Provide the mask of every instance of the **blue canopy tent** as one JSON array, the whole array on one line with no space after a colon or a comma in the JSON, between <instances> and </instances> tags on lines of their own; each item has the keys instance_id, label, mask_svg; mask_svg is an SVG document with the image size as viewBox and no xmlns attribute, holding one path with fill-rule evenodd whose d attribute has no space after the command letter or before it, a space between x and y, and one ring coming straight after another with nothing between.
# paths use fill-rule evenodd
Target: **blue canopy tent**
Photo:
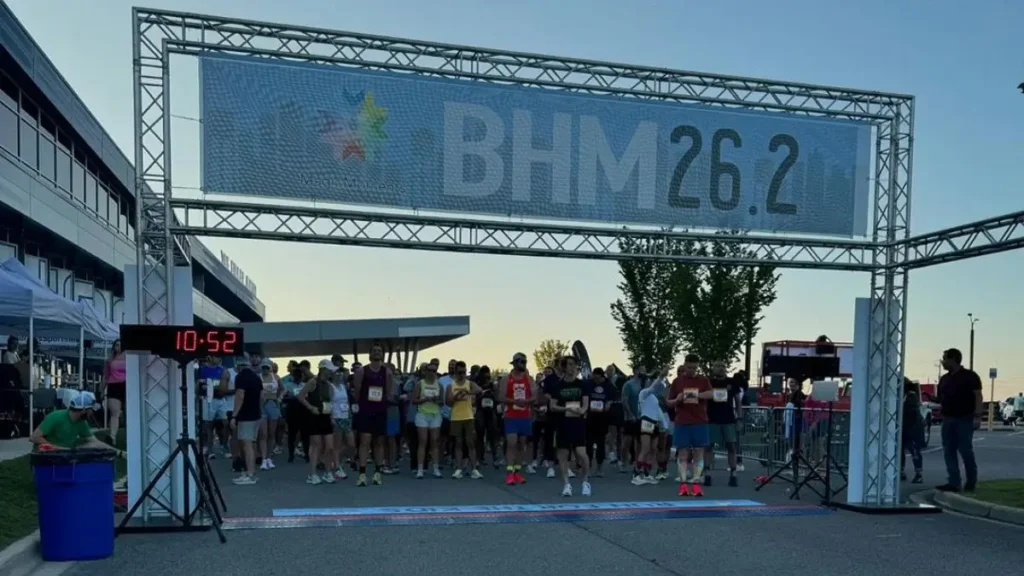
<instances>
[{"instance_id":1,"label":"blue canopy tent","mask_svg":"<svg viewBox=\"0 0 1024 576\"><path fill-rule=\"evenodd\" d=\"M86 339L113 341L119 336L117 326L101 318L90 305L84 302L74 302L53 292L43 283L36 278L16 259L12 258L0 265L0 326L7 334L27 337L29 350L29 426L34 429L34 416L33 393L35 386L35 339L41 338L77 339L79 343L79 374L84 368L84 343Z\"/></svg>"}]
</instances>

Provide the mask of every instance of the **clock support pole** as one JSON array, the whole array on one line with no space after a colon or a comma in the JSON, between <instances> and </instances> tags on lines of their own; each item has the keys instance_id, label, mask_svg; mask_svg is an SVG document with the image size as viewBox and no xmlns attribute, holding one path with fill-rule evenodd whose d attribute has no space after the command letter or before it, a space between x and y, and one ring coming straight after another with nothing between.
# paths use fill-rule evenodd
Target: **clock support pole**
<instances>
[{"instance_id":1,"label":"clock support pole","mask_svg":"<svg viewBox=\"0 0 1024 576\"><path fill-rule=\"evenodd\" d=\"M226 543L226 537L222 528L222 520L217 503L213 498L214 493L220 498L220 507L226 510L224 500L212 471L196 440L189 435L187 403L194 400L189 396L187 381L188 359L180 359L180 390L182 397L182 423L181 432L174 449L143 491L140 497L124 517L117 528L114 534L146 532L206 531L211 527L205 523L197 521L197 512L203 511L218 535L220 543ZM179 515L154 496L153 492L162 478L171 471L172 465L178 457L182 458L185 477L186 495L185 514ZM177 524L167 526L151 527L128 526L130 522L141 506L147 499L164 509ZM188 512L187 488L190 481L195 483L198 496L196 511Z\"/></svg>"}]
</instances>

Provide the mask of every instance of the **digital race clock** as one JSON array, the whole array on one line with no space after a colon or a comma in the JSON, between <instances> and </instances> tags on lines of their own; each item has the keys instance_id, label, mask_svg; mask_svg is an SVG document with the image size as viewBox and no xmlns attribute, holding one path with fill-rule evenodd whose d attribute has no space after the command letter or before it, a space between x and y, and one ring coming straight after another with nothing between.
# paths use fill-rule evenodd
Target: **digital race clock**
<instances>
[{"instance_id":1,"label":"digital race clock","mask_svg":"<svg viewBox=\"0 0 1024 576\"><path fill-rule=\"evenodd\" d=\"M126 352L146 352L165 358L192 359L210 356L219 357L242 355L244 348L244 338L243 329L239 327L211 327L148 325L121 325L120 330L121 348Z\"/></svg>"}]
</instances>

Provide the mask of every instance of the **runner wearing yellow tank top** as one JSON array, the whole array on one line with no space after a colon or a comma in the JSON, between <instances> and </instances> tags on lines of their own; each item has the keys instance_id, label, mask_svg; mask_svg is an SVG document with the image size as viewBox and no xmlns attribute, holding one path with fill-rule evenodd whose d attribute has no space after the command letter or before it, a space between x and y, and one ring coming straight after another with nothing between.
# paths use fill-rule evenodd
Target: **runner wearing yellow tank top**
<instances>
[{"instance_id":1,"label":"runner wearing yellow tank top","mask_svg":"<svg viewBox=\"0 0 1024 576\"><path fill-rule=\"evenodd\" d=\"M475 447L475 427L473 406L474 398L482 393L482 389L476 384L466 378L467 369L465 362L458 361L455 366L452 385L447 389L446 400L448 405L452 407L451 413L450 430L455 442L456 457L453 478L457 479L462 478L464 461L468 458L471 464L471 477L475 479L484 478L478 469L477 453Z\"/></svg>"}]
</instances>

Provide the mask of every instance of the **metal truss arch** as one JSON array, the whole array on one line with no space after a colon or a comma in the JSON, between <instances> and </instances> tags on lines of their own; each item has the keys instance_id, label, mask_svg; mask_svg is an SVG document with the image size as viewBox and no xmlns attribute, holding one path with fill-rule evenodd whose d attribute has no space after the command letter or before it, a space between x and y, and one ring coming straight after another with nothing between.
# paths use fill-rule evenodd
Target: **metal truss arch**
<instances>
[{"instance_id":1,"label":"metal truss arch","mask_svg":"<svg viewBox=\"0 0 1024 576\"><path fill-rule=\"evenodd\" d=\"M872 326L870 353L872 367L867 382L871 417L879 423L865 439L864 501L886 505L898 499L898 437L892 431L899 421L898 395L903 369L907 276L905 266L908 250L914 100L911 96L521 53L167 11L135 9L136 180L140 193L152 184L152 193L140 194L138 238L140 271L140 322L165 323L172 317L170 289L175 262L188 262L188 245L173 238L206 235L457 251L586 258L619 259L618 242L623 239L659 236L667 233L487 222L443 217L382 216L351 212L297 209L174 199L170 179L169 54L222 53L388 69L403 72L556 89L869 121L876 127L873 233L869 242L784 238L715 236L716 240L744 245L750 256L721 262L734 265L767 264L797 268L856 270L871 272L872 298L884 321ZM143 393L156 411L156 397L167 393L166 367L155 361L144 371ZM673 259L667 254L643 254L630 257ZM152 430L152 443L171 440ZM158 467L147 459L145 479Z\"/></svg>"}]
</instances>

